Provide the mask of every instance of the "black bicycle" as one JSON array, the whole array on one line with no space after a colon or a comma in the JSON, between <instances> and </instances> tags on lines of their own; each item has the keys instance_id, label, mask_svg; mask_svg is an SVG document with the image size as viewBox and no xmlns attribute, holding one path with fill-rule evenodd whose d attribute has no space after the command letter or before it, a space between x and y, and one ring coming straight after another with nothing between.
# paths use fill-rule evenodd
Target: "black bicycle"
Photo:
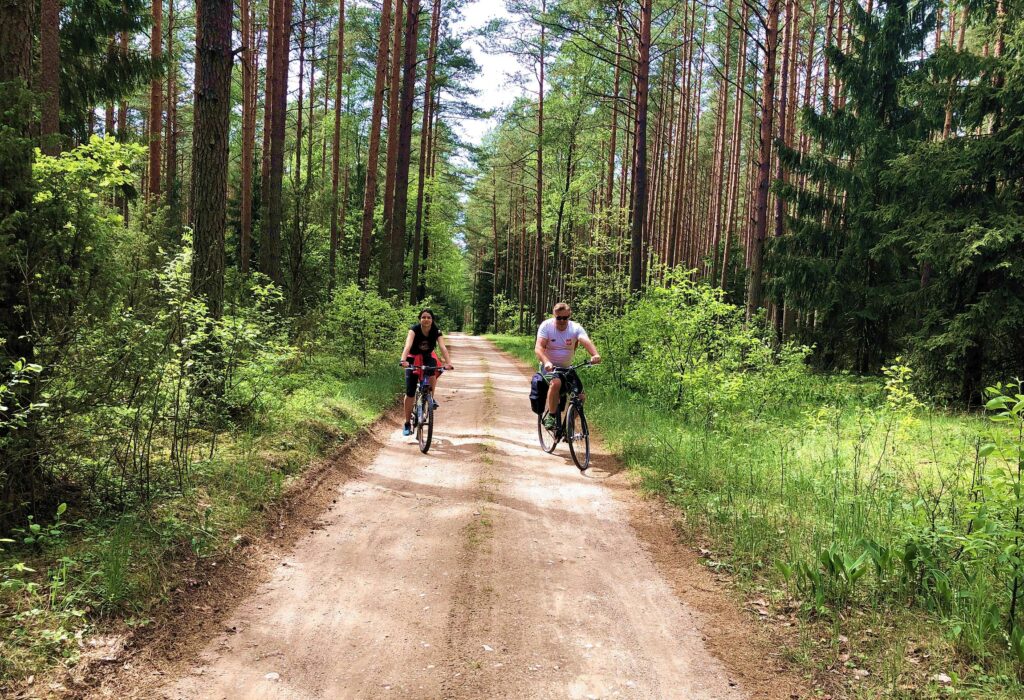
<instances>
[{"instance_id":1,"label":"black bicycle","mask_svg":"<svg viewBox=\"0 0 1024 700\"><path fill-rule=\"evenodd\" d=\"M433 389L430 383L430 378L435 370L439 376L446 370L442 367L418 365L411 365L405 368L409 371L422 370L421 378L416 389L411 427L414 427L419 448L422 453L427 453L431 445L433 426L434 404L432 393Z\"/></svg>"},{"instance_id":2,"label":"black bicycle","mask_svg":"<svg viewBox=\"0 0 1024 700\"><path fill-rule=\"evenodd\" d=\"M557 377L561 378L567 393L565 419L563 423L560 409L555 415L556 423L554 428L546 428L543 422L548 413L544 412L538 416L538 434L540 445L545 452L552 453L560 441L565 441L568 445L572 459L581 472L589 468L590 458L590 445L589 432L584 410L583 391L582 383L577 375L576 370L592 366L589 360L581 364L563 368L555 368L552 373L544 375L547 380Z\"/></svg>"}]
</instances>

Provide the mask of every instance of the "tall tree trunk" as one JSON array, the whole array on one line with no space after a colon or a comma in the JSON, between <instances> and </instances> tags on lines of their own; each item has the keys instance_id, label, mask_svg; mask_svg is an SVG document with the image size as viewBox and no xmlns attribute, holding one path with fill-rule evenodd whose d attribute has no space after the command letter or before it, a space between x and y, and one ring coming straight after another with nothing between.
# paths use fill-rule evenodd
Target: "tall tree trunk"
<instances>
[{"instance_id":1,"label":"tall tree trunk","mask_svg":"<svg viewBox=\"0 0 1024 700\"><path fill-rule=\"evenodd\" d=\"M229 145L229 120L231 104L232 34L233 0L203 0L197 11L196 38L196 82L193 135L193 173L194 248L191 286L193 294L205 301L212 316L219 319L223 309L225 245L224 241Z\"/></svg>"},{"instance_id":2,"label":"tall tree trunk","mask_svg":"<svg viewBox=\"0 0 1024 700\"><path fill-rule=\"evenodd\" d=\"M60 110L60 53L59 28L61 0L42 0L40 6L40 91L42 95L41 114L41 143L43 151L49 155L58 155L61 149L61 140L59 120Z\"/></svg>"},{"instance_id":3,"label":"tall tree trunk","mask_svg":"<svg viewBox=\"0 0 1024 700\"><path fill-rule=\"evenodd\" d=\"M634 169L634 198L633 217L631 226L630 292L635 294L640 291L642 284L642 265L643 261L642 236L647 200L647 151L646 138L647 124L652 8L652 0L640 0L640 28L636 80L636 110L635 131L636 155Z\"/></svg>"},{"instance_id":4,"label":"tall tree trunk","mask_svg":"<svg viewBox=\"0 0 1024 700\"><path fill-rule=\"evenodd\" d=\"M543 193L543 162L545 51L546 28L542 22L540 35L539 54L537 159L535 211L534 282L534 300L535 320L537 324L541 323L545 315L542 290L543 278L543 228L542 215ZM546 13L546 0L542 0L542 13Z\"/></svg>"},{"instance_id":5,"label":"tall tree trunk","mask_svg":"<svg viewBox=\"0 0 1024 700\"><path fill-rule=\"evenodd\" d=\"M383 98L387 77L388 40L391 17L391 1L385 0L383 5L376 60L376 73L373 102L370 122L363 209L357 278L361 287L365 288L369 277L372 249L372 237L376 199L380 135L382 116Z\"/></svg>"},{"instance_id":6,"label":"tall tree trunk","mask_svg":"<svg viewBox=\"0 0 1024 700\"><path fill-rule=\"evenodd\" d=\"M390 295L395 286L395 266L396 256L392 215L394 207L394 202L399 140L398 136L400 117L400 90L402 62L402 33L404 0L396 0L389 71L387 147L382 218L383 230L380 260L379 290L382 295Z\"/></svg>"},{"instance_id":7,"label":"tall tree trunk","mask_svg":"<svg viewBox=\"0 0 1024 700\"><path fill-rule=\"evenodd\" d=\"M270 143L273 130L273 112L276 90L276 64L274 53L277 41L276 17L280 14L279 4L286 0L268 0L268 10L266 28L266 49L264 89L264 111L261 158L261 193L262 225L265 231L267 226L266 207L269 188L270 164Z\"/></svg>"},{"instance_id":8,"label":"tall tree trunk","mask_svg":"<svg viewBox=\"0 0 1024 700\"><path fill-rule=\"evenodd\" d=\"M307 0L302 0L300 15L298 94L296 114L295 149L295 167L293 173L293 201L294 217L292 234L290 238L289 264L290 280L290 306L293 314L298 314L301 304L302 269L304 254L304 239L302 231L303 201L301 188L302 176L303 99L306 38Z\"/></svg>"},{"instance_id":9,"label":"tall tree trunk","mask_svg":"<svg viewBox=\"0 0 1024 700\"><path fill-rule=\"evenodd\" d=\"M271 111L271 128L269 147L267 190L264 194L266 212L264 230L264 239L261 244L261 268L277 286L283 285L281 258L281 231L283 218L282 195L286 127L287 83L290 47L292 0L276 0L275 5L273 48L273 89Z\"/></svg>"},{"instance_id":10,"label":"tall tree trunk","mask_svg":"<svg viewBox=\"0 0 1024 700\"><path fill-rule=\"evenodd\" d=\"M151 198L159 195L161 191L161 173L162 147L161 140L163 124L163 111L162 79L155 75L151 82L150 91L149 126L149 186L148 193ZM154 63L158 63L162 57L162 0L152 0L152 7L153 27L151 31L151 57Z\"/></svg>"},{"instance_id":11,"label":"tall tree trunk","mask_svg":"<svg viewBox=\"0 0 1024 700\"><path fill-rule=\"evenodd\" d=\"M712 231L711 254L712 263L711 274L712 283L718 279L719 244L721 239L723 202L726 155L726 145L725 134L727 126L727 117L729 102L729 85L733 20L732 12L733 0L728 0L727 9L727 22L723 76L719 94L719 111L716 130L718 135L716 145L715 175L712 179L713 185ZM741 32L745 30L741 26Z\"/></svg>"},{"instance_id":12,"label":"tall tree trunk","mask_svg":"<svg viewBox=\"0 0 1024 700\"><path fill-rule=\"evenodd\" d=\"M164 190L167 194L167 200L171 214L172 225L176 227L180 224L179 213L179 197L177 179L177 159L178 155L177 142L177 73L178 69L175 42L175 4L176 0L168 0L168 24L166 52L168 63L166 106L166 122L165 173Z\"/></svg>"},{"instance_id":13,"label":"tall tree trunk","mask_svg":"<svg viewBox=\"0 0 1024 700\"><path fill-rule=\"evenodd\" d=\"M118 105L117 116L117 139L122 142L128 140L128 126L127 121L128 107L128 103L122 98ZM126 58L128 51L128 34L123 31L119 33L119 49L122 59Z\"/></svg>"},{"instance_id":14,"label":"tall tree trunk","mask_svg":"<svg viewBox=\"0 0 1024 700\"><path fill-rule=\"evenodd\" d=\"M0 224L8 251L32 247L33 229L30 219L22 214L31 207L34 190L32 168L34 152L30 131L34 130L33 96L29 91L32 69L35 2L0 1L0 114L5 115L0 137ZM42 481L38 447L38 433L32 422L16 431L0 427L0 462L5 466L0 483L0 527L6 526L17 516L26 502L35 506L36 492ZM0 255L0 356L6 360L4 367L20 358L32 363L36 360L30 311L32 278L26 279L19 255ZM5 402L14 411L28 407L33 402L36 389L34 385L15 385Z\"/></svg>"},{"instance_id":15,"label":"tall tree trunk","mask_svg":"<svg viewBox=\"0 0 1024 700\"><path fill-rule=\"evenodd\" d=\"M241 31L243 48L242 59L242 140L241 167L240 242L240 270L243 275L248 275L251 255L252 213L252 183L255 140L256 111L255 96L255 59L256 53L255 38L249 0L240 0Z\"/></svg>"},{"instance_id":16,"label":"tall tree trunk","mask_svg":"<svg viewBox=\"0 0 1024 700\"><path fill-rule=\"evenodd\" d=\"M337 256L340 245L339 222L339 201L338 197L339 181L341 119L342 92L344 68L345 36L345 0L339 0L338 41L335 84L334 125L332 148L332 176L330 242L328 288L329 293L333 292L337 274Z\"/></svg>"},{"instance_id":17,"label":"tall tree trunk","mask_svg":"<svg viewBox=\"0 0 1024 700\"><path fill-rule=\"evenodd\" d=\"M426 166L430 156L432 112L433 106L433 83L436 60L436 49L438 40L440 16L440 0L434 0L433 5L424 90L424 105L420 136L420 148L418 168L416 207L411 268L410 293L410 303L415 304L419 298L419 270Z\"/></svg>"},{"instance_id":18,"label":"tall tree trunk","mask_svg":"<svg viewBox=\"0 0 1024 700\"><path fill-rule=\"evenodd\" d=\"M392 264L391 283L388 292L400 298L403 292L403 276L408 208L408 192L416 76L420 5L420 0L408 0L405 31L403 79L399 120L397 164L395 179L394 207L392 213L391 260Z\"/></svg>"},{"instance_id":19,"label":"tall tree trunk","mask_svg":"<svg viewBox=\"0 0 1024 700\"><path fill-rule=\"evenodd\" d=\"M735 215L739 193L739 185L741 177L742 125L744 106L744 91L747 59L746 54L747 45L749 10L747 3L743 2L740 25L740 44L737 59L738 66L733 113L733 119L729 173L729 188L725 218L725 233L719 282L719 288L726 289L732 230L735 224Z\"/></svg>"},{"instance_id":20,"label":"tall tree trunk","mask_svg":"<svg viewBox=\"0 0 1024 700\"><path fill-rule=\"evenodd\" d=\"M748 321L762 304L763 248L767 230L768 206L775 94L775 72L778 43L778 28L781 0L769 0L765 44L765 57L763 87L761 98L761 119L756 191L751 232L750 267L746 312Z\"/></svg>"}]
</instances>

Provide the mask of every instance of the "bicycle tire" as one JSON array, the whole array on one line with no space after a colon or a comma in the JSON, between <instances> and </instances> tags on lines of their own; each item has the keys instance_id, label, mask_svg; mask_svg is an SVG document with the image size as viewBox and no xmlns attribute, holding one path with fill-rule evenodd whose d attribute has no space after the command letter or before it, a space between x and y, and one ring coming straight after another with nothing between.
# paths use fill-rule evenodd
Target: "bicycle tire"
<instances>
[{"instance_id":1,"label":"bicycle tire","mask_svg":"<svg viewBox=\"0 0 1024 700\"><path fill-rule=\"evenodd\" d=\"M543 451L549 454L553 452L559 440L543 425L543 419L544 415L543 413L538 416L537 422L538 430L538 437L540 445Z\"/></svg>"},{"instance_id":2,"label":"bicycle tire","mask_svg":"<svg viewBox=\"0 0 1024 700\"><path fill-rule=\"evenodd\" d=\"M417 439L420 451L424 454L428 452L432 441L433 419L433 405L431 393L423 393L421 396L421 413L422 419L417 428Z\"/></svg>"},{"instance_id":3,"label":"bicycle tire","mask_svg":"<svg viewBox=\"0 0 1024 700\"><path fill-rule=\"evenodd\" d=\"M573 403L567 412L564 432L566 441L568 444L570 453L574 462L581 472L587 470L591 461L589 433L585 416L582 406Z\"/></svg>"}]
</instances>

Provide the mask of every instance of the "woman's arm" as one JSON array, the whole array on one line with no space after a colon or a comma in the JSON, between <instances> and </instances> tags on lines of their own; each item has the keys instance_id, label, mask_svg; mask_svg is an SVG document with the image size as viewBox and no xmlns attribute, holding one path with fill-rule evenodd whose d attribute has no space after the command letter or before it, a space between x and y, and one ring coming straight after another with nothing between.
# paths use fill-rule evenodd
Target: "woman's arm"
<instances>
[{"instance_id":1,"label":"woman's arm","mask_svg":"<svg viewBox=\"0 0 1024 700\"><path fill-rule=\"evenodd\" d=\"M408 332L404 348L400 359L400 363L403 367L408 365L407 357L409 356L415 336L414 332L411 328Z\"/></svg>"},{"instance_id":2,"label":"woman's arm","mask_svg":"<svg viewBox=\"0 0 1024 700\"><path fill-rule=\"evenodd\" d=\"M447 369L451 369L452 368L450 351L447 349L443 339L443 336L439 336L437 340L438 345L442 351L443 355L443 361Z\"/></svg>"}]
</instances>

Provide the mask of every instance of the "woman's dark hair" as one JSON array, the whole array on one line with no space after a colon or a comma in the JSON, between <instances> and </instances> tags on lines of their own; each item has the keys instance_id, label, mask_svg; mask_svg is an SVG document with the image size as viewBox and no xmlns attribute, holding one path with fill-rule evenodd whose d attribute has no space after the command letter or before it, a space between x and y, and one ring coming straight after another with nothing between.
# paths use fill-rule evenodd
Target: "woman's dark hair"
<instances>
[{"instance_id":1,"label":"woman's dark hair","mask_svg":"<svg viewBox=\"0 0 1024 700\"><path fill-rule=\"evenodd\" d=\"M424 313L429 313L432 320L436 320L435 314L432 309L428 308L423 308L419 313L417 318L421 318Z\"/></svg>"}]
</instances>

